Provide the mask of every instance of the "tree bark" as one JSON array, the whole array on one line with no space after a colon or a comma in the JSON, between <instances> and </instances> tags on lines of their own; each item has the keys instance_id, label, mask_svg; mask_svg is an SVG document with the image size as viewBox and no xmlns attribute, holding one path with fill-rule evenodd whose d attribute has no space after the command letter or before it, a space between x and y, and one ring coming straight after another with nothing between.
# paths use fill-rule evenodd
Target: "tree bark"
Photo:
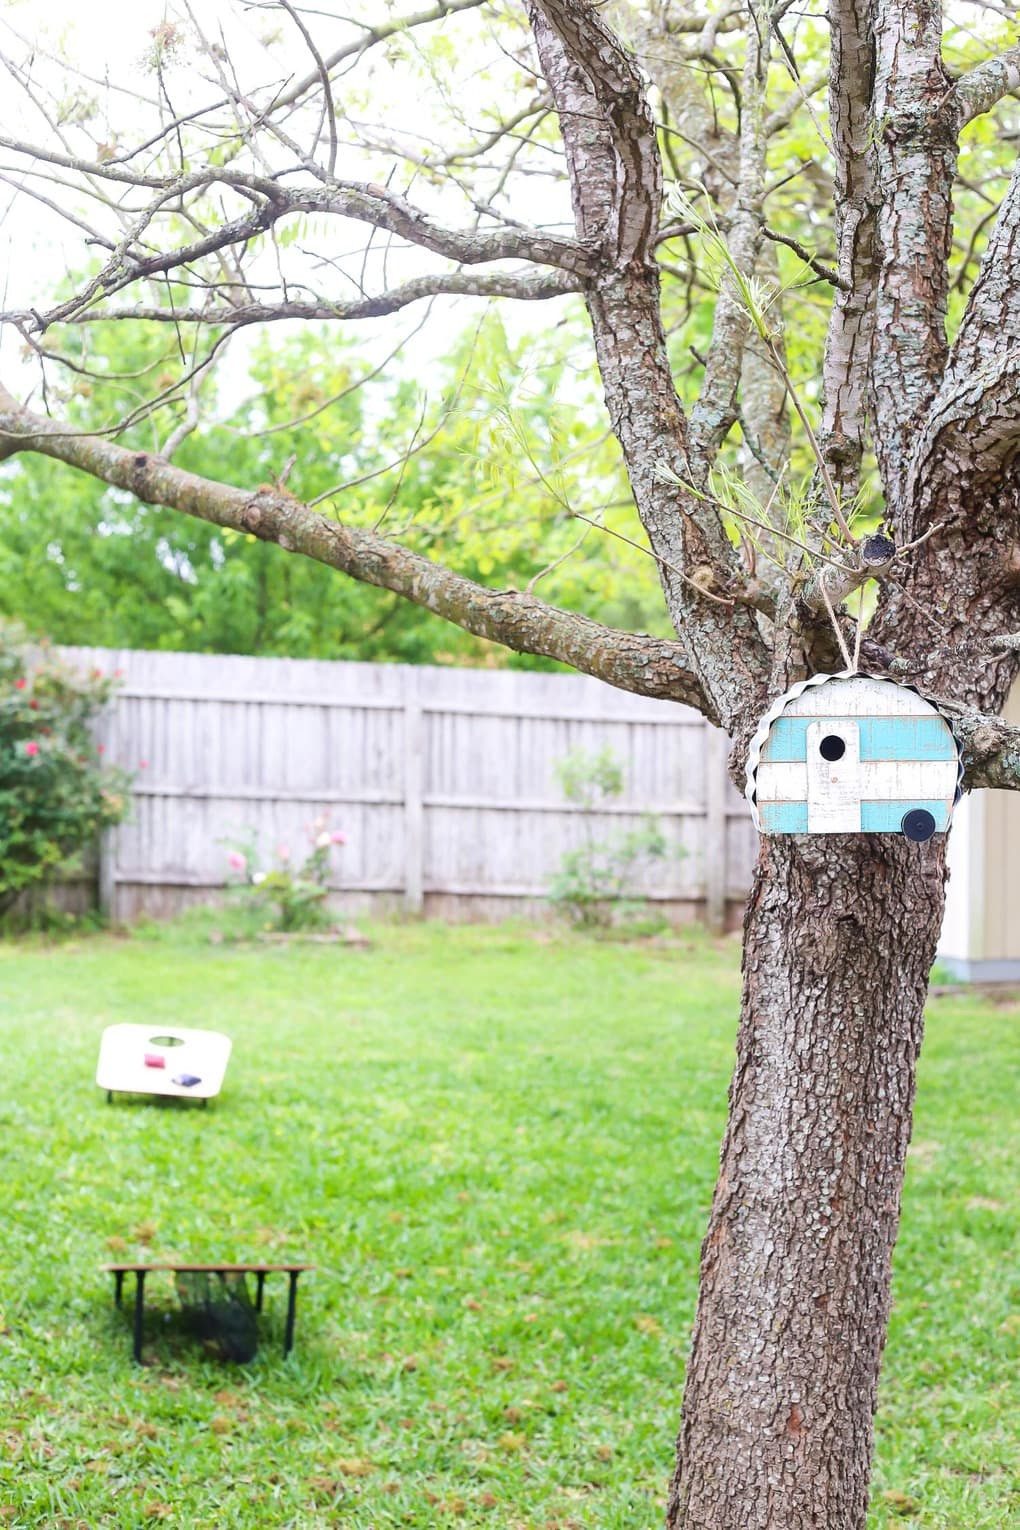
<instances>
[{"instance_id":1,"label":"tree bark","mask_svg":"<svg viewBox=\"0 0 1020 1530\"><path fill-rule=\"evenodd\" d=\"M721 1169L703 1249L699 1300L667 1524L678 1530L864 1530L878 1373L890 1305L891 1255L896 1235L926 991L944 907L945 839L918 846L889 836L763 837L745 922L743 1002Z\"/></svg>"}]
</instances>

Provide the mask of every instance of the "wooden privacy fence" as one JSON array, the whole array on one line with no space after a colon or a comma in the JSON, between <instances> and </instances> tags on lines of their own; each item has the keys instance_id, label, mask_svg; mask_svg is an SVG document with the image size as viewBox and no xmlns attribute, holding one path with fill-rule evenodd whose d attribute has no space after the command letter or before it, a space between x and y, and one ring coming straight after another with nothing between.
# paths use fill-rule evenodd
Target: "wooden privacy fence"
<instances>
[{"instance_id":1,"label":"wooden privacy fence","mask_svg":"<svg viewBox=\"0 0 1020 1530\"><path fill-rule=\"evenodd\" d=\"M638 824L646 812L659 817L670 847L668 857L650 866L642 891L673 918L702 918L718 928L733 917L747 887L756 839L746 805L726 776L726 740L690 708L628 695L591 678L518 672L106 650L64 649L71 662L124 676L104 725L106 757L135 773L131 819L108 836L101 853L96 897L115 919L165 915L212 896L228 882L228 844L254 837L266 863L284 845L296 859L307 850L309 826L323 816L347 838L334 857L333 902L350 912L400 908L451 918L495 918L538 909L563 854L588 832L599 838ZM609 746L624 769L624 794L592 816L565 799L554 768L571 751Z\"/></svg>"}]
</instances>

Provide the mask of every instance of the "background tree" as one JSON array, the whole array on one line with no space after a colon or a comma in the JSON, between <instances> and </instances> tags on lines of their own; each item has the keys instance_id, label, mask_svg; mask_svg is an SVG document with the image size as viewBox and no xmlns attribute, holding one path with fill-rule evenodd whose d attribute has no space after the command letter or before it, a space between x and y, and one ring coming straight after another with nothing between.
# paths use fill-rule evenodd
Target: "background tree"
<instances>
[{"instance_id":1,"label":"background tree","mask_svg":"<svg viewBox=\"0 0 1020 1530\"><path fill-rule=\"evenodd\" d=\"M1020 740L996 718L1015 673L1020 562L1020 172L1010 165L1020 53L990 0L944 33L941 8L918 0L830 0L828 15L755 0L706 13L669 0L608 14L582 0L533 0L524 8L451 0L393 19L339 21L285 1L252 14L276 33L207 35L189 6L152 33L146 90L73 79L39 48L7 58L34 123L1 139L14 188L69 217L102 263L73 293L7 304L6 322L39 363L36 399L0 393L2 453L59 460L124 494L282 549L404 598L485 640L561 661L634 691L692 704L731 735L738 780L749 736L770 699L804 674L843 667L859 649L869 670L911 677L956 713L970 786L1018 784ZM945 845L881 836L763 839L745 921L744 994L721 1171L711 1214L668 1518L670 1526L859 1529L865 1521L875 1399L926 989L944 904ZM396 528L408 466L383 520L367 509L336 440L337 479L318 509L299 497L283 470L235 479L181 453L203 430L203 379L252 326L364 321L456 295L563 304L569 293L583 301L609 418L676 638L648 637L486 580L484 566L458 556L459 496L444 523L452 567ZM61 365L102 394L111 382L91 335L108 323L149 323L170 339L168 369L126 413L114 390L101 430L86 433L46 400ZM614 499L592 471L579 512L598 522ZM889 544L880 555L863 533L881 515ZM663 159L679 189L664 205Z\"/></svg>"},{"instance_id":2,"label":"background tree","mask_svg":"<svg viewBox=\"0 0 1020 1530\"><path fill-rule=\"evenodd\" d=\"M255 484L283 479L289 492L313 505L335 488L340 473L356 482L344 494L345 513L368 527L382 521L430 558L455 558L469 576L523 589L540 581L545 596L592 614L611 612L618 622L668 630L652 560L629 543L602 538L572 518L571 503L587 504L587 484L599 473L604 493L617 495L612 522L640 536L615 443L599 421L594 376L568 364L583 351L576 320L544 336L510 338L495 311L460 334L432 367L427 386L390 368L392 344L382 352L384 366L367 359L353 338L313 325L273 346L264 336L218 389L207 387L202 429L180 440L174 459L193 472ZM337 578L321 564L285 558L254 537L193 521L66 470L46 457L30 457L0 480L0 609L60 643L335 658L553 666L435 622L428 613L389 592ZM83 430L103 424L113 404L128 411L137 400L136 379L167 369L166 335L141 322L93 327L89 344L124 381L101 388L76 375L60 389L64 417ZM52 536L39 539L41 519L52 525Z\"/></svg>"}]
</instances>

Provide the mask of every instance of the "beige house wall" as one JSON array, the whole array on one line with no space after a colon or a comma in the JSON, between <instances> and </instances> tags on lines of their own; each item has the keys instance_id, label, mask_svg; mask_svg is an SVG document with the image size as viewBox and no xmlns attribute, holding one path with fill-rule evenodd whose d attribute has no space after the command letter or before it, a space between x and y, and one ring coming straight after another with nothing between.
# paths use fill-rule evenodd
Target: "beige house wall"
<instances>
[{"instance_id":1,"label":"beige house wall","mask_svg":"<svg viewBox=\"0 0 1020 1530\"><path fill-rule=\"evenodd\" d=\"M1007 791L989 791L981 794L984 798L984 859L982 886L984 913L983 927L974 954L976 958L991 961L1020 960L1020 887L1017 880L1020 873L1020 794ZM1011 723L1020 725L1020 687L1014 687L1003 716Z\"/></svg>"},{"instance_id":2,"label":"beige house wall","mask_svg":"<svg viewBox=\"0 0 1020 1530\"><path fill-rule=\"evenodd\" d=\"M950 843L951 881L940 950L940 958L958 977L976 981L1020 981L1020 792L984 790L969 794L957 808ZM1003 716L1014 725L1020 724L1020 683L1013 690Z\"/></svg>"}]
</instances>

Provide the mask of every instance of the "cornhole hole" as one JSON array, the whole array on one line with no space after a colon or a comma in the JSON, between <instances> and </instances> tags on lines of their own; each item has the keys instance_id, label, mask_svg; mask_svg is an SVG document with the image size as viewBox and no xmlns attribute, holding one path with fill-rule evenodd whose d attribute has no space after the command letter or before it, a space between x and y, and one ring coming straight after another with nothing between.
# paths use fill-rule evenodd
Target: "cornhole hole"
<instances>
[{"instance_id":1,"label":"cornhole hole","mask_svg":"<svg viewBox=\"0 0 1020 1530\"><path fill-rule=\"evenodd\" d=\"M111 1102L115 1093L145 1094L207 1100L220 1093L232 1045L230 1039L222 1033L200 1029L156 1027L125 1023L107 1027L103 1033L95 1081Z\"/></svg>"}]
</instances>

